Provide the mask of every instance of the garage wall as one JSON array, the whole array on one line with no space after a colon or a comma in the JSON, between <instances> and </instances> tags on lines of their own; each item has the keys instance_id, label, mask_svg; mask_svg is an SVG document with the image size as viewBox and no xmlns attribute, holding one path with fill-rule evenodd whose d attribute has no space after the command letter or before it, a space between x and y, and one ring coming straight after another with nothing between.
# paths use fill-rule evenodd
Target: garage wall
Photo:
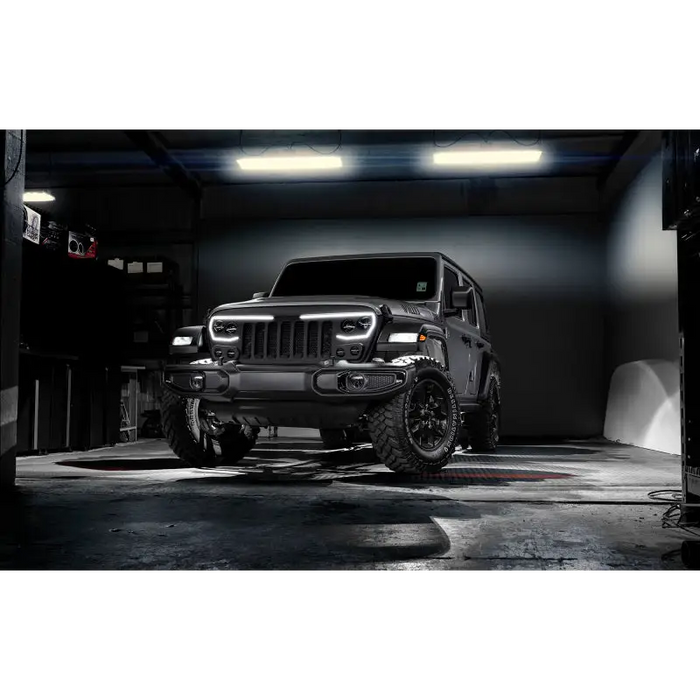
<instances>
[{"instance_id":1,"label":"garage wall","mask_svg":"<svg viewBox=\"0 0 700 700\"><path fill-rule=\"evenodd\" d=\"M506 435L588 437L602 434L605 404L604 349L603 341L605 296L605 242L596 217L586 213L574 215L534 216L482 216L390 218L266 219L225 220L220 217L203 222L199 251L199 285L200 313L222 302L249 298L256 291L269 289L286 260L296 256L369 252L438 250L447 254L468 269L484 287L494 341L503 365L503 430Z\"/></svg>"},{"instance_id":2,"label":"garage wall","mask_svg":"<svg viewBox=\"0 0 700 700\"><path fill-rule=\"evenodd\" d=\"M628 187L610 216L608 238L609 305L607 319L607 353L606 360L609 389L604 436L625 443L676 454L680 454L680 440L676 239L675 231L662 231L662 162L659 154L640 173Z\"/></svg>"},{"instance_id":3,"label":"garage wall","mask_svg":"<svg viewBox=\"0 0 700 700\"><path fill-rule=\"evenodd\" d=\"M192 222L193 206L190 197L176 186L136 187L92 188L69 188L55 190L56 201L33 206L50 219L54 218L63 223L89 224L97 229L98 255L101 259L148 256L165 257L177 265L179 282L182 286L185 323L191 322L191 297L196 291L193 271L194 247Z\"/></svg>"}]
</instances>

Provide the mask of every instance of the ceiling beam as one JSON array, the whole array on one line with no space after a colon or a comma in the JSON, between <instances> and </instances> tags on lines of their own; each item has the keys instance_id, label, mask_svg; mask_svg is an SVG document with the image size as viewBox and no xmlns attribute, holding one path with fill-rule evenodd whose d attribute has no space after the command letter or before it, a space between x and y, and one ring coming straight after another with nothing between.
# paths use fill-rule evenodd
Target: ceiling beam
<instances>
[{"instance_id":1,"label":"ceiling beam","mask_svg":"<svg viewBox=\"0 0 700 700\"><path fill-rule=\"evenodd\" d=\"M197 178L193 175L171 155L162 139L157 132L142 130L126 130L125 133L128 137L137 147L148 155L154 163L166 173L175 183L195 200L201 200L201 185Z\"/></svg>"},{"instance_id":2,"label":"ceiling beam","mask_svg":"<svg viewBox=\"0 0 700 700\"><path fill-rule=\"evenodd\" d=\"M640 131L630 130L624 133L618 144L612 151L609 157L609 162L602 170L598 178L598 189L602 190L605 186L610 177L617 167L620 161L629 150L639 136Z\"/></svg>"},{"instance_id":3,"label":"ceiling beam","mask_svg":"<svg viewBox=\"0 0 700 700\"><path fill-rule=\"evenodd\" d=\"M440 142L453 140L461 135L463 144L468 142L470 136L477 143L483 140L477 134L487 137L491 133L491 140L507 140L507 136L502 132L491 130L468 132L457 130L418 131L402 130L342 130L342 147L355 147L383 145L432 146L434 137ZM28 153L33 154L48 154L94 152L129 152L130 146L129 142L91 143L91 131L75 132L79 138L73 142L51 141L50 132L43 132L41 138L33 137L33 132L29 131ZM175 151L192 151L237 150L241 143L240 131L178 132L172 132L172 140L167 149ZM573 142L604 143L613 142L624 136L625 131L585 130L557 131L529 131L526 136L519 134L521 139L527 141L541 135L543 143L560 143ZM331 149L338 144L338 130L309 131L307 136L299 134L289 137L287 145L293 141L299 142L305 138L321 149ZM265 146L270 146L275 139L269 132L246 129L243 133L243 147L253 150L259 147L253 144L258 138ZM170 140L171 134L166 130L159 132L161 140ZM314 138L322 140L318 143L314 142Z\"/></svg>"}]
</instances>

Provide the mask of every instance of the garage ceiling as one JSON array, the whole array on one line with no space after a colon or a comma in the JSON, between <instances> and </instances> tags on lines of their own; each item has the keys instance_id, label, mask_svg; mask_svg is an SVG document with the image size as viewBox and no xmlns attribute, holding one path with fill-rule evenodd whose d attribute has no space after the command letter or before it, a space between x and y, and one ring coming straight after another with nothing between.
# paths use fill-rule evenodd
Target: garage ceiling
<instances>
[{"instance_id":1,"label":"garage ceiling","mask_svg":"<svg viewBox=\"0 0 700 700\"><path fill-rule=\"evenodd\" d=\"M234 161L243 155L257 155L279 149L311 154L315 151L326 154L333 152L344 157L351 166L338 171L294 176L294 181L383 181L466 178L469 174L431 171L424 165L425 156L436 149L483 144L532 146L543 149L548 158L543 168L509 171L507 177L588 177L603 182L640 132L623 130L591 131L279 131L174 130L154 132L34 130L27 133L27 188L101 188L127 186L161 186L189 180L199 186L289 181L289 175L265 176L240 170ZM144 146L144 137L156 146L157 154Z\"/></svg>"}]
</instances>

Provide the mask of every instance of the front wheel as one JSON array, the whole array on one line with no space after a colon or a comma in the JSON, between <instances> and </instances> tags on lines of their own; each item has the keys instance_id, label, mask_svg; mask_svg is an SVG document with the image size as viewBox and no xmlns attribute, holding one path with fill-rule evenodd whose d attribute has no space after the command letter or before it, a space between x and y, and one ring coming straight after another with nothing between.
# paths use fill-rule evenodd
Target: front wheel
<instances>
[{"instance_id":1,"label":"front wheel","mask_svg":"<svg viewBox=\"0 0 700 700\"><path fill-rule=\"evenodd\" d=\"M244 426L221 424L201 409L199 399L185 399L166 388L163 395L161 412L163 433L174 453L189 466L197 468L212 467L222 464L233 465L242 459L253 447L257 439L258 429Z\"/></svg>"},{"instance_id":2,"label":"front wheel","mask_svg":"<svg viewBox=\"0 0 700 700\"><path fill-rule=\"evenodd\" d=\"M412 386L405 392L372 409L368 415L368 423L371 439L377 455L390 470L401 473L432 473L440 471L448 462L456 446L460 424L460 414L456 391L450 376L442 365L433 359L426 358L415 361L416 373Z\"/></svg>"}]
</instances>

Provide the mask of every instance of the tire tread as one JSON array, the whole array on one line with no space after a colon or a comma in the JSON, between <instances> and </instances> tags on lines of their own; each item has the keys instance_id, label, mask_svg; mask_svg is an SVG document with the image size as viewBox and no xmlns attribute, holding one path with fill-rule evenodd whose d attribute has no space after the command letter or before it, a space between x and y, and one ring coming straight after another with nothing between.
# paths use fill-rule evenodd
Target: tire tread
<instances>
[{"instance_id":1,"label":"tire tread","mask_svg":"<svg viewBox=\"0 0 700 700\"><path fill-rule=\"evenodd\" d=\"M438 472L443 466L449 462L454 446L446 452L444 457L434 462L427 462L423 460L413 451L409 438L402 429L403 425L403 407L405 399L405 394L401 394L372 409L368 416L369 430L372 443L378 456L387 468L397 473L412 474L418 474L428 472ZM442 364L430 357L415 361L418 367L433 367L440 370L455 390L450 374ZM456 419L459 420L459 412Z\"/></svg>"},{"instance_id":2,"label":"tire tread","mask_svg":"<svg viewBox=\"0 0 700 700\"><path fill-rule=\"evenodd\" d=\"M197 468L215 466L219 462L215 457L204 452L190 430L186 416L186 400L165 387L162 398L161 423L166 440L177 457L191 467ZM257 439L258 430L246 426L239 432L225 433L216 439L220 445L222 454L221 463L231 465L235 464L247 454L253 447Z\"/></svg>"}]
</instances>

